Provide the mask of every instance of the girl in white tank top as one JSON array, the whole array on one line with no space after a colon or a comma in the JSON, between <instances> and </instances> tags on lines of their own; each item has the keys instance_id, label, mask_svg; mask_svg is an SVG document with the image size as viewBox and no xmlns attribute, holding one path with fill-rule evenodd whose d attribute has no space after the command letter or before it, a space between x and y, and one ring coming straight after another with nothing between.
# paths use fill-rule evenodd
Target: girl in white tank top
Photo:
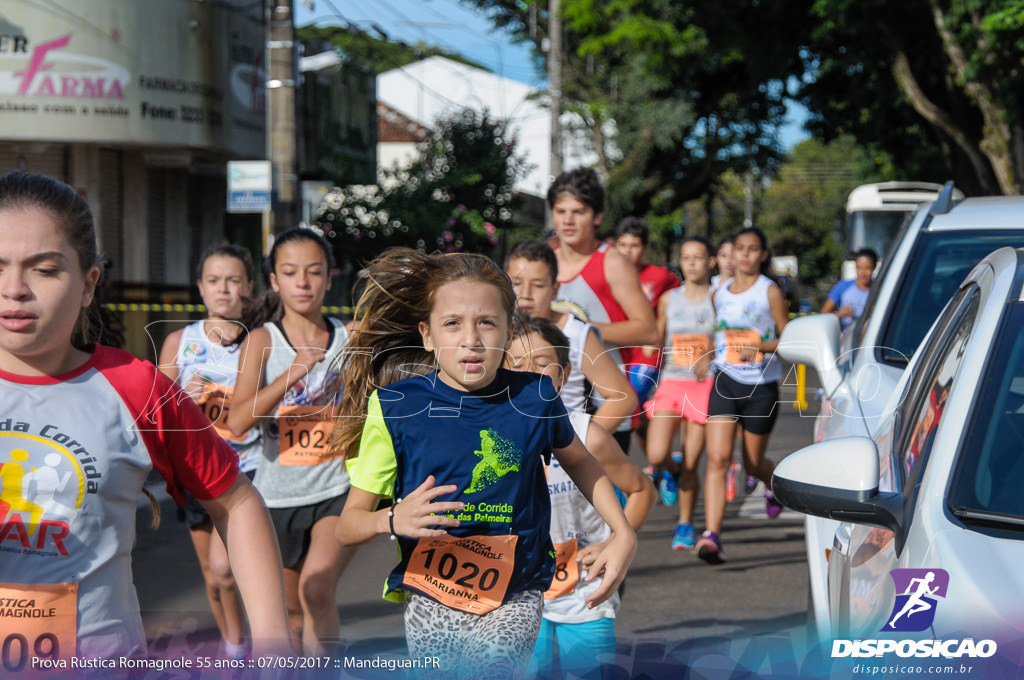
<instances>
[{"instance_id":1,"label":"girl in white tank top","mask_svg":"<svg viewBox=\"0 0 1024 680\"><path fill-rule=\"evenodd\" d=\"M252 428L236 437L225 425L239 368L240 347L245 329L241 321L245 300L251 296L253 288L251 257L243 247L227 244L210 248L201 256L197 284L208 316L170 334L163 345L160 356L160 370L188 392L211 422L213 429L238 452L240 471L250 474L255 471L259 456L260 434L258 428ZM249 648L243 639L246 629L245 612L232 575L225 546L206 513L194 498L187 497L184 513L205 581L209 604L220 631L226 654L232 658L244 658Z\"/></svg>"},{"instance_id":2,"label":"girl in white tank top","mask_svg":"<svg viewBox=\"0 0 1024 680\"><path fill-rule=\"evenodd\" d=\"M293 629L306 654L323 655L337 639L341 628L335 597L336 586L355 549L342 546L333 534L350 485L340 452L332 450L328 443L341 397L340 354L348 339L344 326L322 316L321 309L329 285L333 256L329 245L312 230L295 228L279 234L269 255L271 286L282 302L283 318L250 332L243 348L243 362L236 389L236 404L228 418L232 431L238 433L258 424L263 427L264 447L255 482L270 508L283 558Z\"/></svg>"}]
</instances>

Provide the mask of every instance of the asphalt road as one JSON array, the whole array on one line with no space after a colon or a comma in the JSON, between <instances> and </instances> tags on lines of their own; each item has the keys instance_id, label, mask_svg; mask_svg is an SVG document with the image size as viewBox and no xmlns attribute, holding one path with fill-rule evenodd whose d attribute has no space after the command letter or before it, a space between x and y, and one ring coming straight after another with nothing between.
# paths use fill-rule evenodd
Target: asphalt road
<instances>
[{"instance_id":1,"label":"asphalt road","mask_svg":"<svg viewBox=\"0 0 1024 680\"><path fill-rule=\"evenodd\" d=\"M672 551L669 546L676 510L657 504L640 534L639 554L631 567L617 623L617 677L681 677L684 666L688 677L789 677L812 644L806 624L808 588L802 517L786 510L777 520L767 519L760 489L746 497L741 481L738 497L728 505L722 543L729 562L712 568L690 553ZM175 521L173 503L162 502L164 520L157 530L148 529L149 509L140 510L139 532L134 554L135 579L148 635L154 651L215 656L217 631L207 608L201 577L184 525ZM384 577L396 560L392 542L381 539L361 548L343 577L336 594L342 621L342 654L364 657L380 654L399 656L404 652L402 608L379 598ZM812 419L818 407L812 391L809 407L802 417L793 407L794 386L783 384L779 416L767 455L776 462L811 441ZM697 527L702 528L702 502L698 502ZM630 454L638 461L642 460L636 447Z\"/></svg>"}]
</instances>

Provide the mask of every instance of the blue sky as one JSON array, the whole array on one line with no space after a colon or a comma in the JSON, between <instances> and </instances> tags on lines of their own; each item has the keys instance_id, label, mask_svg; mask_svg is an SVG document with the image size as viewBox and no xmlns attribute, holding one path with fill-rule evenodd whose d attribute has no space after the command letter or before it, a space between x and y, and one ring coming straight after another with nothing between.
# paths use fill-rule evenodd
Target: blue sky
<instances>
[{"instance_id":1,"label":"blue sky","mask_svg":"<svg viewBox=\"0 0 1024 680\"><path fill-rule=\"evenodd\" d=\"M341 24L347 21L371 32L375 25L385 32L390 40L402 40L411 44L422 41L428 44L463 55L504 77L538 87L544 86L546 79L534 69L528 44L515 44L507 34L497 31L485 15L455 0L312 0L313 10L309 10L301 0L295 0L296 25L314 22L320 24ZM790 122L783 130L783 144L788 148L808 135L799 128L807 113L791 103Z\"/></svg>"}]
</instances>

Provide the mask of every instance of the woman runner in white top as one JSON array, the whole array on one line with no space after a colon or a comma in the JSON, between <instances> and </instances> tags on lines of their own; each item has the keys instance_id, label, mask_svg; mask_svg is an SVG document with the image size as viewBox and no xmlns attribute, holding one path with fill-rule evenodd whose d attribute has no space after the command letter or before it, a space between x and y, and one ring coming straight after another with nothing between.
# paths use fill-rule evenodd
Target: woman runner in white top
<instances>
[{"instance_id":1,"label":"woman runner in white top","mask_svg":"<svg viewBox=\"0 0 1024 680\"><path fill-rule=\"evenodd\" d=\"M240 347L244 335L243 302L253 294L252 261L247 250L237 245L224 244L209 247L201 256L197 277L197 285L208 317L168 334L160 353L159 366L162 372L185 389L211 421L214 430L238 453L240 470L252 479L259 456L259 429L254 427L240 437L235 437L225 424L239 367ZM238 659L245 658L248 651L244 639L246 632L245 614L230 567L225 546L207 514L193 496L187 496L186 505L178 511L188 527L205 583L208 602L222 638L227 657Z\"/></svg>"},{"instance_id":2,"label":"woman runner in white top","mask_svg":"<svg viewBox=\"0 0 1024 680\"><path fill-rule=\"evenodd\" d=\"M6 424L0 443L3 483L0 499L0 521L8 539L0 556L0 596L8 601L32 600L34 606L54 613L45 619L0 618L0 638L26 640L23 650L54 659L145 655L146 646L138 602L131 578L130 552L135 533L136 504L150 469L158 468L179 504L186 489L202 502L223 537L251 625L254 655L290 653L280 561L266 508L247 478L238 474L237 455L212 430L197 406L151 364L136 359L126 352L88 343L92 336L82 327L83 311L92 304L99 273L95 228L87 203L71 187L41 175L11 173L0 179L0 409ZM41 495L25 478L45 466L65 484L48 485Z\"/></svg>"},{"instance_id":3,"label":"woman runner in white top","mask_svg":"<svg viewBox=\"0 0 1024 680\"><path fill-rule=\"evenodd\" d=\"M726 506L726 475L731 459L733 442L738 424L742 433L743 463L748 473L763 481L766 487L766 512L770 518L777 517L783 508L770 492L774 464L764 456L778 410L778 383L781 378L780 362L775 355L779 335L788 321L786 302L779 287L766 275L770 273L770 256L766 237L760 229L749 227L737 233L733 246L734 278L724 283L713 293L716 312L715 357L713 364L715 379L709 403L706 437L708 458L705 481L707 529L696 543L697 556L712 565L725 561L719 536Z\"/></svg>"}]
</instances>

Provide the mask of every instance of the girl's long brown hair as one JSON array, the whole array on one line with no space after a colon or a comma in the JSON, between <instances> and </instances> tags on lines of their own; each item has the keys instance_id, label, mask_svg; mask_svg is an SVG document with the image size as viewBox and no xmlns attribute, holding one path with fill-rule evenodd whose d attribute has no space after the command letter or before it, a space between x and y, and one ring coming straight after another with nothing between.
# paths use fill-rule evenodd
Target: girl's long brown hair
<instances>
[{"instance_id":1,"label":"girl's long brown hair","mask_svg":"<svg viewBox=\"0 0 1024 680\"><path fill-rule=\"evenodd\" d=\"M332 435L332 448L346 452L348 459L357 456L369 398L373 391L415 374L426 374L434 370L434 355L424 349L418 324L428 321L437 290L444 284L465 279L495 286L501 292L502 304L511 322L515 307L515 295L507 275L487 256L459 253L440 255L427 255L408 248L393 248L387 250L369 264L363 274L365 286L356 307L357 325L351 335L342 360L344 388L340 417Z\"/></svg>"}]
</instances>

